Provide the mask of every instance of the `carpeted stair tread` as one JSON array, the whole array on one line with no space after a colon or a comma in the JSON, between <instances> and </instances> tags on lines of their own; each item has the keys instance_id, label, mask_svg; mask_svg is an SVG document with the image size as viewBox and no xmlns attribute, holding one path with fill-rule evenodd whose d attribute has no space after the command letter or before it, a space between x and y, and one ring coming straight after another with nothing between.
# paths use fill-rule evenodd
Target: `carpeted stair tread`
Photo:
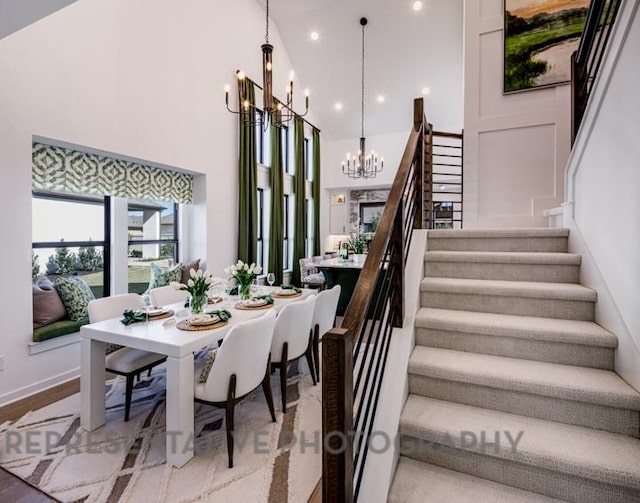
<instances>
[{"instance_id":1,"label":"carpeted stair tread","mask_svg":"<svg viewBox=\"0 0 640 503\"><path fill-rule=\"evenodd\" d=\"M451 239L484 238L529 238L562 237L568 237L569 233L569 228L548 228L544 227L538 228L530 227L532 228L498 228L476 229L442 230L428 230L428 239L436 239L440 238Z\"/></svg>"},{"instance_id":2,"label":"carpeted stair tread","mask_svg":"<svg viewBox=\"0 0 640 503\"><path fill-rule=\"evenodd\" d=\"M568 320L477 312L430 308L421 308L417 313L415 323L416 327L458 332L527 339L613 348L617 347L617 337L595 323L587 321Z\"/></svg>"},{"instance_id":3,"label":"carpeted stair tread","mask_svg":"<svg viewBox=\"0 0 640 503\"><path fill-rule=\"evenodd\" d=\"M558 423L412 395L408 397L402 413L399 431L403 435L427 441L425 448L429 448L429 442L442 442L459 447L462 432L474 432L479 439L481 432L488 432L487 442L494 441L494 431L509 432L515 439L520 431L524 432L515 450L502 433L500 447L476 445L467 449L488 456L501 458L545 469L639 490L640 486L640 440L621 435L575 426Z\"/></svg>"},{"instance_id":4,"label":"carpeted stair tread","mask_svg":"<svg viewBox=\"0 0 640 503\"><path fill-rule=\"evenodd\" d=\"M624 409L640 410L640 395L616 374L607 370L550 363L421 346L416 346L410 358L408 372L413 374L451 381L467 383L494 388L583 402L593 403L605 406Z\"/></svg>"},{"instance_id":5,"label":"carpeted stair tread","mask_svg":"<svg viewBox=\"0 0 640 503\"><path fill-rule=\"evenodd\" d=\"M581 255L575 254L556 252L512 252L446 251L426 251L425 256L425 262L445 262L468 263L518 264L535 265L581 265Z\"/></svg>"},{"instance_id":6,"label":"carpeted stair tread","mask_svg":"<svg viewBox=\"0 0 640 503\"><path fill-rule=\"evenodd\" d=\"M401 455L388 499L388 503L459 503L463 502L486 503L563 503L562 501L481 478L415 460Z\"/></svg>"},{"instance_id":7,"label":"carpeted stair tread","mask_svg":"<svg viewBox=\"0 0 640 503\"><path fill-rule=\"evenodd\" d=\"M426 277L421 281L421 292L432 292L456 294L464 294L498 296L505 297L519 297L590 302L596 302L596 291L578 284L492 280L445 278Z\"/></svg>"}]
</instances>

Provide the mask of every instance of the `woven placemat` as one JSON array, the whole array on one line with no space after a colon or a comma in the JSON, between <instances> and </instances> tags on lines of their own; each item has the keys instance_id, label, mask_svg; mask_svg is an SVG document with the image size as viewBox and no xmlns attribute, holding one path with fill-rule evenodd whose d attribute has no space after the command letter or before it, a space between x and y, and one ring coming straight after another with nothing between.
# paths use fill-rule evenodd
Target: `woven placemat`
<instances>
[{"instance_id":1,"label":"woven placemat","mask_svg":"<svg viewBox=\"0 0 640 503\"><path fill-rule=\"evenodd\" d=\"M269 295L274 298L284 299L291 298L296 298L302 296L302 292L298 292L294 294L288 294L290 295L284 294L279 294L275 292L274 292Z\"/></svg>"},{"instance_id":2,"label":"woven placemat","mask_svg":"<svg viewBox=\"0 0 640 503\"><path fill-rule=\"evenodd\" d=\"M260 306L254 306L254 307L242 305L240 302L234 305L235 309L242 310L261 310L268 309L274 306L272 305L274 304L267 304Z\"/></svg>"},{"instance_id":3,"label":"woven placemat","mask_svg":"<svg viewBox=\"0 0 640 503\"><path fill-rule=\"evenodd\" d=\"M208 304L214 304L219 303L223 301L223 299L222 297L218 297L214 298L209 297L207 303Z\"/></svg>"},{"instance_id":4,"label":"woven placemat","mask_svg":"<svg viewBox=\"0 0 640 503\"><path fill-rule=\"evenodd\" d=\"M190 325L188 320L183 320L179 322L176 325L178 329L189 331L198 331L209 330L222 327L228 323L227 321L220 321L213 324L205 325Z\"/></svg>"},{"instance_id":5,"label":"woven placemat","mask_svg":"<svg viewBox=\"0 0 640 503\"><path fill-rule=\"evenodd\" d=\"M170 309L166 311L166 312L155 315L149 315L149 320L151 321L163 319L168 318L174 315L175 311Z\"/></svg>"}]
</instances>

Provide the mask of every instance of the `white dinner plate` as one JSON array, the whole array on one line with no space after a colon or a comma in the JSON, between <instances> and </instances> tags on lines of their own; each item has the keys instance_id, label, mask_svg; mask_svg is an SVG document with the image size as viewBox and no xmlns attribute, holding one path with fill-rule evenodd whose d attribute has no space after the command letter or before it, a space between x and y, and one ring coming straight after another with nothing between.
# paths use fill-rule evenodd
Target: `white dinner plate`
<instances>
[{"instance_id":1,"label":"white dinner plate","mask_svg":"<svg viewBox=\"0 0 640 503\"><path fill-rule=\"evenodd\" d=\"M217 315L201 314L192 315L189 319L189 325L199 326L208 325L216 323L220 321L220 319Z\"/></svg>"},{"instance_id":2,"label":"white dinner plate","mask_svg":"<svg viewBox=\"0 0 640 503\"><path fill-rule=\"evenodd\" d=\"M290 289L280 289L275 292L277 295L284 296L296 295L298 293L296 290Z\"/></svg>"},{"instance_id":3,"label":"white dinner plate","mask_svg":"<svg viewBox=\"0 0 640 503\"><path fill-rule=\"evenodd\" d=\"M242 305L248 307L259 307L263 306L267 304L266 300L262 299L248 299L242 301Z\"/></svg>"},{"instance_id":4,"label":"white dinner plate","mask_svg":"<svg viewBox=\"0 0 640 503\"><path fill-rule=\"evenodd\" d=\"M145 310L149 316L155 316L163 314L168 311L167 310L167 309L161 306L149 306L145 308Z\"/></svg>"}]
</instances>

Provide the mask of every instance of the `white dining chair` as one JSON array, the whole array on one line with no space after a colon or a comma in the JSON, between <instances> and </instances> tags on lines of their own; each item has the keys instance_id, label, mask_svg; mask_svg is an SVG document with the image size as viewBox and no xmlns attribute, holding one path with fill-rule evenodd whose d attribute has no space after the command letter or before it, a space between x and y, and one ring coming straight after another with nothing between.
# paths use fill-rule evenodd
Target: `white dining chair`
<instances>
[{"instance_id":1,"label":"white dining chair","mask_svg":"<svg viewBox=\"0 0 640 503\"><path fill-rule=\"evenodd\" d=\"M319 292L315 304L311 327L313 334L313 354L316 378L320 382L319 342L322 337L329 330L334 327L338 302L340 297L341 289L341 285L335 285L333 288Z\"/></svg>"},{"instance_id":2,"label":"white dining chair","mask_svg":"<svg viewBox=\"0 0 640 503\"><path fill-rule=\"evenodd\" d=\"M313 364L312 350L311 323L316 299L316 295L310 295L304 300L296 301L285 305L279 313L276 322L271 349L271 367L280 370L280 381L282 401L282 409L286 414L287 369L289 365L305 355L314 385L316 384L315 370Z\"/></svg>"},{"instance_id":3,"label":"white dining chair","mask_svg":"<svg viewBox=\"0 0 640 503\"><path fill-rule=\"evenodd\" d=\"M126 380L125 391L125 422L129 420L134 378L144 372L165 361L166 356L138 349L112 345L107 348L105 359L105 367L108 372L124 376ZM125 308L134 310L143 307L143 302L140 295L133 293L128 293L91 300L88 305L88 311L90 324L109 319L121 317Z\"/></svg>"},{"instance_id":4,"label":"white dining chair","mask_svg":"<svg viewBox=\"0 0 640 503\"><path fill-rule=\"evenodd\" d=\"M178 290L174 285L166 285L168 286L157 287L149 290L149 295L152 305L157 306L165 306L179 302L184 304L187 300L189 296L189 292L182 290Z\"/></svg>"},{"instance_id":5,"label":"white dining chair","mask_svg":"<svg viewBox=\"0 0 640 503\"><path fill-rule=\"evenodd\" d=\"M273 399L270 383L270 351L276 318L275 310L271 309L263 316L242 322L232 327L219 348L210 350L216 352L208 374L202 376L203 368L209 355L199 359L195 364L194 399L197 402L225 408L226 414L225 418L227 439L228 461L229 468L233 468L233 457L234 443L233 438L235 405L262 384L272 421L276 421Z\"/></svg>"}]
</instances>

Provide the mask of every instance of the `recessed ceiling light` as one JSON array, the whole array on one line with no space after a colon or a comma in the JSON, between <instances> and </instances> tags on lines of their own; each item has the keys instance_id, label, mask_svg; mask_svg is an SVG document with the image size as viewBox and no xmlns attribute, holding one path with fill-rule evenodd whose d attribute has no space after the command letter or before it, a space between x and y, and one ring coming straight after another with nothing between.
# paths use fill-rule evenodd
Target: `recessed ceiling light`
<instances>
[{"instance_id":1,"label":"recessed ceiling light","mask_svg":"<svg viewBox=\"0 0 640 503\"><path fill-rule=\"evenodd\" d=\"M311 40L316 41L319 39L319 33L316 31L312 31L310 34L310 36Z\"/></svg>"},{"instance_id":2,"label":"recessed ceiling light","mask_svg":"<svg viewBox=\"0 0 640 503\"><path fill-rule=\"evenodd\" d=\"M430 88L428 87L423 87L422 89L422 93L425 95L429 95L430 93Z\"/></svg>"},{"instance_id":3,"label":"recessed ceiling light","mask_svg":"<svg viewBox=\"0 0 640 503\"><path fill-rule=\"evenodd\" d=\"M380 103L384 103L385 99L384 95L378 95L377 98L377 102Z\"/></svg>"},{"instance_id":4,"label":"recessed ceiling light","mask_svg":"<svg viewBox=\"0 0 640 503\"><path fill-rule=\"evenodd\" d=\"M336 104L335 102L334 109L337 111L342 111L343 107L342 103L338 102Z\"/></svg>"},{"instance_id":5,"label":"recessed ceiling light","mask_svg":"<svg viewBox=\"0 0 640 503\"><path fill-rule=\"evenodd\" d=\"M441 191L447 190L445 189L447 188L446 185L441 185L440 188Z\"/></svg>"},{"instance_id":6,"label":"recessed ceiling light","mask_svg":"<svg viewBox=\"0 0 640 503\"><path fill-rule=\"evenodd\" d=\"M422 9L423 5L422 1L414 1L412 6L414 11L419 11Z\"/></svg>"}]
</instances>

